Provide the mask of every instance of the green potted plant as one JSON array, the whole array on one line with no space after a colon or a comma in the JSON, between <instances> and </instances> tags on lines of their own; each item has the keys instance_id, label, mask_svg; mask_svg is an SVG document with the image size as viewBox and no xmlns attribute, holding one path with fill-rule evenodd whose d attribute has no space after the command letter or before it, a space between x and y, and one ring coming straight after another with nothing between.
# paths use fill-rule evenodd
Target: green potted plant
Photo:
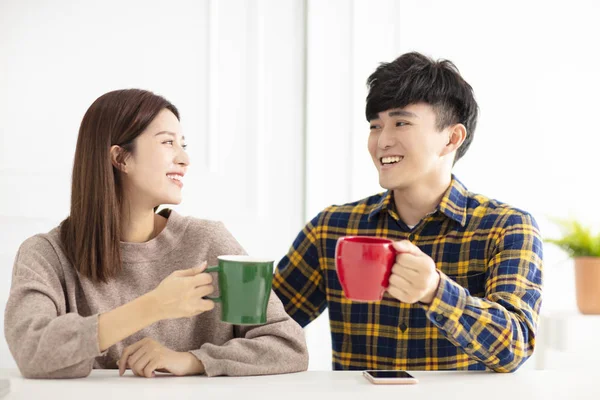
<instances>
[{"instance_id":1,"label":"green potted plant","mask_svg":"<svg viewBox=\"0 0 600 400\"><path fill-rule=\"evenodd\" d=\"M588 227L584 226L576 220L561 220L556 222L562 230L562 237L558 239L547 239L547 242L556 245L565 251L574 259L575 269L577 306L581 313L586 314L600 314L600 234L596 234Z\"/></svg>"}]
</instances>

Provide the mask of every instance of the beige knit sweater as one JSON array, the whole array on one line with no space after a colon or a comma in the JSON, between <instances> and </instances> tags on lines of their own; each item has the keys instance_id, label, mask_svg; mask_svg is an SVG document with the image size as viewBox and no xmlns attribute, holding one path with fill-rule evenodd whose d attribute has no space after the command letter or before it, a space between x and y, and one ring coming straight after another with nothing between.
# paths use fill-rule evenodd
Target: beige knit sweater
<instances>
[{"instance_id":1,"label":"beige knit sweater","mask_svg":"<svg viewBox=\"0 0 600 400\"><path fill-rule=\"evenodd\" d=\"M245 254L243 249L221 223L184 217L171 210L166 226L158 236L146 243L122 243L123 272L116 279L106 284L93 282L77 273L67 259L60 245L59 228L27 239L19 249L14 265L11 290L5 313L5 336L11 352L24 377L50 378L85 377L95 368L117 368L116 363L125 347L149 336L174 351L189 351L203 362L208 376L225 375L252 375L285 373L307 370L308 356L302 328L286 314L278 297L271 292L267 324L260 326L234 326L220 321L220 305L196 317L160 321L132 335L101 353L98 341L98 315L124 304L152 290L174 270L198 266L205 260L211 265L217 265L217 256L228 254ZM215 296L219 292L215 285Z\"/></svg>"}]
</instances>

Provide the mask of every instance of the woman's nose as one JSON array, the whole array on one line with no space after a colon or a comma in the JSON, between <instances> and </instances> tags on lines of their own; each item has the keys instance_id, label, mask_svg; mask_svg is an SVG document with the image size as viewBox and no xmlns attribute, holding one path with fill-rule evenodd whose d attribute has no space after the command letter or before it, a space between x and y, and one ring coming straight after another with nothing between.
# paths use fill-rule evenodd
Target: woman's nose
<instances>
[{"instance_id":1,"label":"woman's nose","mask_svg":"<svg viewBox=\"0 0 600 400\"><path fill-rule=\"evenodd\" d=\"M176 164L184 166L189 166L190 163L190 159L188 153L182 148L181 148L176 157L175 162Z\"/></svg>"}]
</instances>

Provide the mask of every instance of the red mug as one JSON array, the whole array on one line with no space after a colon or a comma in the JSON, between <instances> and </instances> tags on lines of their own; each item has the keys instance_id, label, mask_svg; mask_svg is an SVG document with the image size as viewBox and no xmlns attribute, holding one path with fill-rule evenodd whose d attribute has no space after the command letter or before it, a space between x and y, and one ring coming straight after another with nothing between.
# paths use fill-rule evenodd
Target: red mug
<instances>
[{"instance_id":1,"label":"red mug","mask_svg":"<svg viewBox=\"0 0 600 400\"><path fill-rule=\"evenodd\" d=\"M348 236L338 238L335 254L336 269L345 297L351 300L365 302L382 300L385 291L389 285L389 279L397 253L392 244L392 240L377 237L363 236Z\"/></svg>"}]
</instances>

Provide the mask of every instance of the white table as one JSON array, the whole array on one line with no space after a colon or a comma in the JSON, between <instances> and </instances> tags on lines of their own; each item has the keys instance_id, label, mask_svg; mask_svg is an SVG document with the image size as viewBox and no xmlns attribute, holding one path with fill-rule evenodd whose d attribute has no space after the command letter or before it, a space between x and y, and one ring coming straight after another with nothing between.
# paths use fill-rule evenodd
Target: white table
<instances>
[{"instance_id":1,"label":"white table","mask_svg":"<svg viewBox=\"0 0 600 400\"><path fill-rule=\"evenodd\" d=\"M547 369L577 370L597 368L600 351L598 344L598 334L600 330L600 315L583 315L576 310L544 311L540 316L540 329L535 351L535 363L537 369Z\"/></svg>"},{"instance_id":2,"label":"white table","mask_svg":"<svg viewBox=\"0 0 600 400\"><path fill-rule=\"evenodd\" d=\"M417 385L373 385L363 378L361 372L307 372L283 375L252 377L175 377L163 375L148 379L134 377L129 370L124 377L119 377L116 370L95 370L88 378L69 380L29 380L21 378L17 370L0 370L0 378L9 378L11 382L11 391L3 400L30 399L58 400L71 399L95 400L118 399L186 399L207 400L212 399L259 400L274 399L283 400L350 399L373 400L396 399L400 400L431 399L484 399L488 400L545 399L600 399L600 373L596 370L571 372L523 370L512 374L503 374L483 372L425 372L419 371L411 373L420 380Z\"/></svg>"}]
</instances>

